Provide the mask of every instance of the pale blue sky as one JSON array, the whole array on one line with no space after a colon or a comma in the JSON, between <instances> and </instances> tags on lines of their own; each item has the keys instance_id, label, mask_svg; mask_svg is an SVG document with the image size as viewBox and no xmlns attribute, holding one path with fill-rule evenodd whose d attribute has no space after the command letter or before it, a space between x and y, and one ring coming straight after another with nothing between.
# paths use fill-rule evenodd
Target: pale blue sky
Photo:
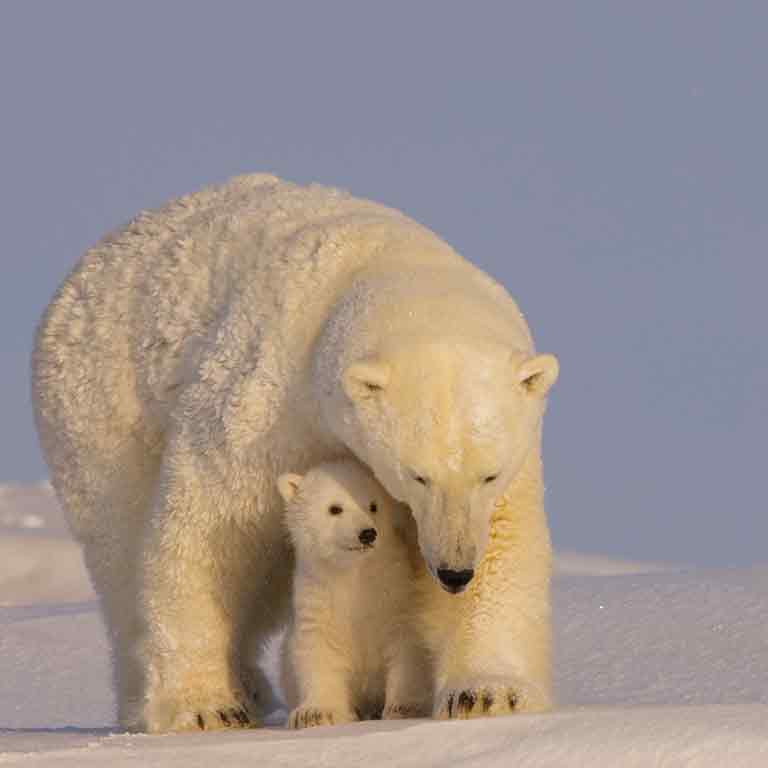
<instances>
[{"instance_id":1,"label":"pale blue sky","mask_svg":"<svg viewBox=\"0 0 768 768\"><path fill-rule=\"evenodd\" d=\"M563 373L552 394L545 435L548 509L557 546L628 556L717 565L765 561L768 521L765 487L768 372L766 289L768 274L768 4L761 2L321 2L24 2L0 3L0 251L4 276L0 281L0 481L35 481L45 474L33 430L28 393L28 362L34 325L56 286L84 248L143 208L244 171L269 171L293 180L330 183L405 210L507 285L528 316L540 349L559 355Z\"/></svg>"}]
</instances>

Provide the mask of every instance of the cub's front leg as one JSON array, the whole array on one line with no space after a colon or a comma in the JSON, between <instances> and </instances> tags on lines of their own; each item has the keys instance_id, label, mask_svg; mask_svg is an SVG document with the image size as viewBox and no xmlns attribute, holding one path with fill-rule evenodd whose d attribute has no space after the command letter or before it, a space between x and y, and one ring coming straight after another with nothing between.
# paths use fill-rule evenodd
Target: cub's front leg
<instances>
[{"instance_id":1,"label":"cub's front leg","mask_svg":"<svg viewBox=\"0 0 768 768\"><path fill-rule=\"evenodd\" d=\"M323 725L336 725L360 720L351 701L349 687L350 672L348 659L343 656L342 648L329 635L329 631L318 625L311 629L299 626L291 630L284 641L287 645L283 655L283 663L291 667L283 672L283 678L291 680L290 690L286 691L288 705L292 708L286 724L289 729L300 729Z\"/></svg>"}]
</instances>

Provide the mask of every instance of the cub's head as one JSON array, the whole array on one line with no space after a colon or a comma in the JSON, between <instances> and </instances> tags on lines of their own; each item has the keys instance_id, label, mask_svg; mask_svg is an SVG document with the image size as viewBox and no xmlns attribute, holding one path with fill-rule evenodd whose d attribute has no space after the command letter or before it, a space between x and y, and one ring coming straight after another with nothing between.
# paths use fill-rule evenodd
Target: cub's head
<instances>
[{"instance_id":1,"label":"cub's head","mask_svg":"<svg viewBox=\"0 0 768 768\"><path fill-rule=\"evenodd\" d=\"M389 526L385 524L391 502L384 490L368 470L354 460L323 463L310 470L306 475L284 474L278 478L278 489L286 504L286 524L300 559L308 560L317 563L349 565L374 549L389 532Z\"/></svg>"},{"instance_id":2,"label":"cub's head","mask_svg":"<svg viewBox=\"0 0 768 768\"><path fill-rule=\"evenodd\" d=\"M558 375L558 361L551 355L529 355L514 352L496 343L442 340L437 342L408 340L381 351L377 357L353 363L343 372L341 392L331 404L335 418L328 420L339 436L361 460L370 466L389 494L410 507L418 528L419 546L432 576L449 592L460 592L469 584L487 546L495 504L525 468L527 458L539 450L540 430L546 394Z\"/></svg>"}]
</instances>

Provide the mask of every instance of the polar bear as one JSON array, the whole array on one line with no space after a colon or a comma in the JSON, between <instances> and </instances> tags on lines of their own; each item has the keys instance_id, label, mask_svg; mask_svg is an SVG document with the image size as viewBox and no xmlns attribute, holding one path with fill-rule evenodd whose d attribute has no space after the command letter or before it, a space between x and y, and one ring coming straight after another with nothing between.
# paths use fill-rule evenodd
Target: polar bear
<instances>
[{"instance_id":1,"label":"polar bear","mask_svg":"<svg viewBox=\"0 0 768 768\"><path fill-rule=\"evenodd\" d=\"M249 653L286 621L293 555L284 534L277 477L332 459L354 456L368 466L391 496L411 508L424 565L424 622L435 658L434 717L449 718L545 709L550 699L550 543L543 505L541 436L546 394L559 373L556 357L536 353L525 319L506 290L428 230L395 210L320 186L299 186L265 175L248 175L200 191L140 216L87 251L56 293L39 326L33 356L33 398L38 431L53 483L97 588L112 645L119 720L124 727L152 732L247 725L257 719L270 690L263 674L249 664Z\"/></svg>"},{"instance_id":2,"label":"polar bear","mask_svg":"<svg viewBox=\"0 0 768 768\"><path fill-rule=\"evenodd\" d=\"M396 529L397 506L366 468L353 459L320 464L305 475L285 474L278 479L278 488L286 504L286 526L294 546L296 561L293 589L293 616L283 641L281 683L290 713L287 726L294 728L341 723L381 716L386 719L425 715L431 691L430 667L416 630L414 572L404 534Z\"/></svg>"}]
</instances>

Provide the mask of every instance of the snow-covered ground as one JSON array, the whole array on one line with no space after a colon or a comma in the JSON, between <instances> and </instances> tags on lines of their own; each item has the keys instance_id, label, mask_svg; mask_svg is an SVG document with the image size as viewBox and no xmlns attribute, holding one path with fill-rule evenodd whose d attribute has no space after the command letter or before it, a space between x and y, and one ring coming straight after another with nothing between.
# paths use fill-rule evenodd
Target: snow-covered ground
<instances>
[{"instance_id":1,"label":"snow-covered ground","mask_svg":"<svg viewBox=\"0 0 768 768\"><path fill-rule=\"evenodd\" d=\"M77 548L68 538L48 487L0 487L0 765L118 766L331 766L335 768L389 766L558 766L643 766L768 766L768 566L717 571L689 570L568 553L559 555L555 583L557 711L553 714L457 722L411 721L365 723L294 733L281 728L281 712L274 713L271 726L258 730L167 736L121 734L114 729L107 646L94 599Z\"/></svg>"}]
</instances>

